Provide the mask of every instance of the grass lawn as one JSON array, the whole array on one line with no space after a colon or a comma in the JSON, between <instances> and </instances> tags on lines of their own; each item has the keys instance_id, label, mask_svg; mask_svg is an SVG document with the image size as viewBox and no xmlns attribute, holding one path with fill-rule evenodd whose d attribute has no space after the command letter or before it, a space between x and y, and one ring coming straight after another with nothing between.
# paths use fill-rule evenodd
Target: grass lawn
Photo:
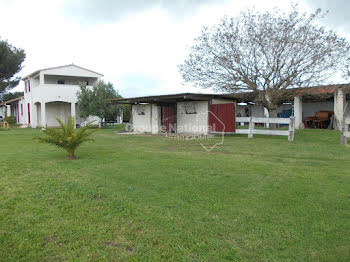
<instances>
[{"instance_id":1,"label":"grass lawn","mask_svg":"<svg viewBox=\"0 0 350 262\"><path fill-rule=\"evenodd\" d=\"M339 145L339 132L324 130L304 130L296 133L294 142L288 142L286 137L257 136L249 140L246 135L227 136L223 144L208 154L196 141L174 141L164 137L119 135L107 129L95 133L96 142L84 144L77 152L78 160L65 160L65 152L49 145L36 143L32 138L40 133L37 129L14 129L0 132L0 261L50 261L54 260L109 261L292 261L350 261L350 147Z\"/></svg>"}]
</instances>

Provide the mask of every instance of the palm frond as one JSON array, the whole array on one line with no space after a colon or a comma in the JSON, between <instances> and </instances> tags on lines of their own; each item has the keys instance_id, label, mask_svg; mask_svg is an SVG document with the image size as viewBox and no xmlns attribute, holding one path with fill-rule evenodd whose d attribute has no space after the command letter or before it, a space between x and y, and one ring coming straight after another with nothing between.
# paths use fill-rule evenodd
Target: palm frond
<instances>
[{"instance_id":1,"label":"palm frond","mask_svg":"<svg viewBox=\"0 0 350 262\"><path fill-rule=\"evenodd\" d=\"M70 157L74 157L74 153L76 149L83 143L89 141L94 141L90 136L98 130L91 129L91 123L83 127L76 129L75 124L74 118L70 117L67 121L67 123L63 123L58 117L57 120L60 125L60 129L54 128L47 128L41 131L47 136L41 137L37 137L35 138L38 142L51 144L59 147L60 148L65 149Z\"/></svg>"}]
</instances>

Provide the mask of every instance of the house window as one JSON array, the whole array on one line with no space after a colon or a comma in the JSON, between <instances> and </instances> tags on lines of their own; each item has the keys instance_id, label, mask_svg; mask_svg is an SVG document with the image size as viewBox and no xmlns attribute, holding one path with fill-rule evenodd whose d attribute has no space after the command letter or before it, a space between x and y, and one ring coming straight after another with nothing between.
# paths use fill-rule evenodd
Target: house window
<instances>
[{"instance_id":1,"label":"house window","mask_svg":"<svg viewBox=\"0 0 350 262\"><path fill-rule=\"evenodd\" d=\"M28 80L28 91L29 93L31 88L30 85L30 80Z\"/></svg>"},{"instance_id":2,"label":"house window","mask_svg":"<svg viewBox=\"0 0 350 262\"><path fill-rule=\"evenodd\" d=\"M25 93L27 93L27 81L24 81L25 85Z\"/></svg>"},{"instance_id":3,"label":"house window","mask_svg":"<svg viewBox=\"0 0 350 262\"><path fill-rule=\"evenodd\" d=\"M65 83L65 81L63 80L57 80L57 84L64 85Z\"/></svg>"},{"instance_id":4,"label":"house window","mask_svg":"<svg viewBox=\"0 0 350 262\"><path fill-rule=\"evenodd\" d=\"M186 114L197 114L196 107L194 103L190 103L192 104L185 104L182 106L185 113Z\"/></svg>"},{"instance_id":5,"label":"house window","mask_svg":"<svg viewBox=\"0 0 350 262\"><path fill-rule=\"evenodd\" d=\"M21 114L23 117L23 104L21 104Z\"/></svg>"},{"instance_id":6,"label":"house window","mask_svg":"<svg viewBox=\"0 0 350 262\"><path fill-rule=\"evenodd\" d=\"M139 116L140 115L145 115L145 106L141 105L137 105L139 106L136 106L136 110Z\"/></svg>"}]
</instances>

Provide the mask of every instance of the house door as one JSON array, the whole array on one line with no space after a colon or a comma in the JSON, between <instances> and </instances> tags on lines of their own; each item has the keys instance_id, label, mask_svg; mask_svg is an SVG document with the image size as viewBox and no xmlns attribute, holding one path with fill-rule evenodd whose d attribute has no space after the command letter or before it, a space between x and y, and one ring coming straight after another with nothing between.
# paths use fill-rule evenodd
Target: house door
<instances>
[{"instance_id":1,"label":"house door","mask_svg":"<svg viewBox=\"0 0 350 262\"><path fill-rule=\"evenodd\" d=\"M166 132L176 132L176 121L176 105L169 105L165 106L162 106L162 122L163 130Z\"/></svg>"},{"instance_id":2,"label":"house door","mask_svg":"<svg viewBox=\"0 0 350 262\"><path fill-rule=\"evenodd\" d=\"M226 104L212 104L209 106L210 110L209 115L209 121L210 131L213 132L235 132L236 119L235 118L235 104L233 103L228 103Z\"/></svg>"}]
</instances>

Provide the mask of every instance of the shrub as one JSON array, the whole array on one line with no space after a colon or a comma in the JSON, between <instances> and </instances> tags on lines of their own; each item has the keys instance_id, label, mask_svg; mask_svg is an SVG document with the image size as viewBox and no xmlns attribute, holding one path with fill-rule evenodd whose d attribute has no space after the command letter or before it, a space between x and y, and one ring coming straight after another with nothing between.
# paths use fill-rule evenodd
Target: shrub
<instances>
[{"instance_id":1,"label":"shrub","mask_svg":"<svg viewBox=\"0 0 350 262\"><path fill-rule=\"evenodd\" d=\"M60 128L47 128L41 131L47 136L34 138L40 142L52 144L58 147L66 150L68 154L67 157L69 159L74 159L76 158L75 154L75 150L83 143L89 141L95 141L89 136L98 130L91 129L91 125L89 124L83 127L76 129L75 126L75 122L74 118L70 117L65 125L60 119L56 118L60 125Z\"/></svg>"},{"instance_id":2,"label":"shrub","mask_svg":"<svg viewBox=\"0 0 350 262\"><path fill-rule=\"evenodd\" d=\"M15 116L8 116L4 118L4 121L8 122L10 125L14 125L18 122L17 121Z\"/></svg>"}]
</instances>

